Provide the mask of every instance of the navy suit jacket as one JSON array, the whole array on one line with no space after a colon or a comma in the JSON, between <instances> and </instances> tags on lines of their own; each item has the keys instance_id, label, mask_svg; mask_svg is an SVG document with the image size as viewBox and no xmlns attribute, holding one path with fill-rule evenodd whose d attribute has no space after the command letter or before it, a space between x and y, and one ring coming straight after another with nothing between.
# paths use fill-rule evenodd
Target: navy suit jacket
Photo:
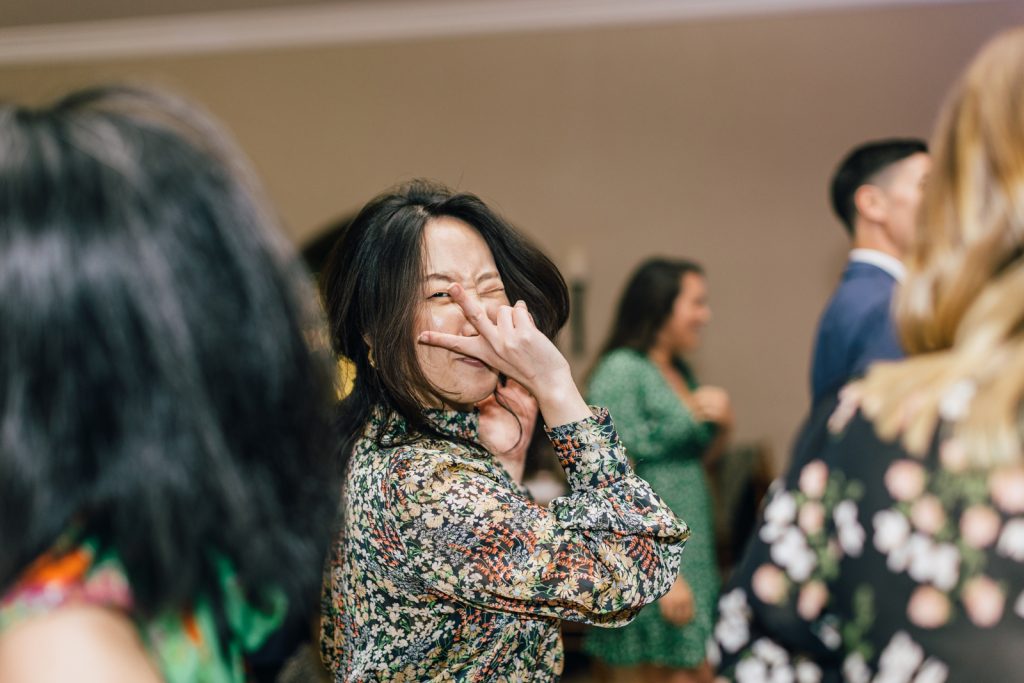
<instances>
[{"instance_id":1,"label":"navy suit jacket","mask_svg":"<svg viewBox=\"0 0 1024 683\"><path fill-rule=\"evenodd\" d=\"M902 358L904 354L898 339L891 313L891 304L896 281L888 272L872 264L852 261L847 265L839 285L830 300L820 320L815 344L811 375L812 398L814 402L829 394L837 391L851 379L864 374L870 364L877 360Z\"/></svg>"}]
</instances>

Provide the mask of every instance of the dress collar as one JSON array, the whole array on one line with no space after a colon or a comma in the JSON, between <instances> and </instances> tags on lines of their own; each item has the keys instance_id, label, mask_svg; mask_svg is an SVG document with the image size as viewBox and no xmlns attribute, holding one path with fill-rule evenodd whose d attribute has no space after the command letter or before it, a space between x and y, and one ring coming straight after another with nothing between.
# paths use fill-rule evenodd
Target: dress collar
<instances>
[{"instance_id":1,"label":"dress collar","mask_svg":"<svg viewBox=\"0 0 1024 683\"><path fill-rule=\"evenodd\" d=\"M479 412L475 409L471 411L463 411L443 409L425 409L422 414L426 421L441 433L454 438L479 443ZM405 418L395 412L391 412L390 424L386 425L386 431L381 434L381 430L385 428L385 418L387 411L379 405L374 411L371 422L373 432L380 434L382 443L401 441L412 435L413 431Z\"/></svg>"}]
</instances>

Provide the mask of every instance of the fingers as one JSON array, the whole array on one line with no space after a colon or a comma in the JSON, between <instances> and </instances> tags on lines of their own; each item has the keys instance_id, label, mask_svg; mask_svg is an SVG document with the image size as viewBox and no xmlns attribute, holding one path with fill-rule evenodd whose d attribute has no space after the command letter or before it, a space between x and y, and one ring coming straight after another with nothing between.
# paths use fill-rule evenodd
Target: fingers
<instances>
[{"instance_id":1,"label":"fingers","mask_svg":"<svg viewBox=\"0 0 1024 683\"><path fill-rule=\"evenodd\" d=\"M435 331L422 331L418 337L418 342L452 351L476 358L490 365L494 359L494 355L491 345L480 336L464 336Z\"/></svg>"},{"instance_id":2,"label":"fingers","mask_svg":"<svg viewBox=\"0 0 1024 683\"><path fill-rule=\"evenodd\" d=\"M459 305L467 319L485 340L493 344L497 337L497 326L490 320L484 307L475 299L467 294L464 288L455 282L448 288L448 292L454 302Z\"/></svg>"},{"instance_id":3,"label":"fingers","mask_svg":"<svg viewBox=\"0 0 1024 683\"><path fill-rule=\"evenodd\" d=\"M513 319L516 327L526 326L531 327L535 327L535 326L532 316L529 312L524 300L518 300L513 308Z\"/></svg>"},{"instance_id":4,"label":"fingers","mask_svg":"<svg viewBox=\"0 0 1024 683\"><path fill-rule=\"evenodd\" d=\"M512 307L506 306L501 306L498 311L497 318L497 327L500 332L504 334L508 334L514 329L513 315L513 311Z\"/></svg>"}]
</instances>

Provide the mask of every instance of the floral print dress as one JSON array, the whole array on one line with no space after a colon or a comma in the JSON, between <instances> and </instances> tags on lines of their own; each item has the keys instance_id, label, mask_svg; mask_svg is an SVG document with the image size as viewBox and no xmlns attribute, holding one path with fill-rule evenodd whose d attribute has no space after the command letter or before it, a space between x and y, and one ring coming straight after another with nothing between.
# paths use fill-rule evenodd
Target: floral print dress
<instances>
[{"instance_id":1,"label":"floral print dress","mask_svg":"<svg viewBox=\"0 0 1024 683\"><path fill-rule=\"evenodd\" d=\"M930 450L921 458L877 437L874 426L860 415L855 406L826 401L816 408L798 441L788 474L771 490L759 530L734 579L721 596L715 638L722 657L720 676L743 683L766 681L881 683L938 683L963 680L1020 681L1020 647L1024 640L1024 467L1019 465L989 470L973 470L948 421L939 427Z\"/></svg>"},{"instance_id":2,"label":"floral print dress","mask_svg":"<svg viewBox=\"0 0 1024 683\"><path fill-rule=\"evenodd\" d=\"M563 665L558 620L567 619L611 626L627 623L641 607L665 593L675 577L688 528L631 468L606 410L597 410L591 418L547 430L572 490L546 508L536 505L479 443L477 414L429 410L426 417L448 438L416 437L398 417L386 427L379 411L354 449L344 490L344 521L325 579L322 644L324 660L336 681L557 681Z\"/></svg>"}]
</instances>

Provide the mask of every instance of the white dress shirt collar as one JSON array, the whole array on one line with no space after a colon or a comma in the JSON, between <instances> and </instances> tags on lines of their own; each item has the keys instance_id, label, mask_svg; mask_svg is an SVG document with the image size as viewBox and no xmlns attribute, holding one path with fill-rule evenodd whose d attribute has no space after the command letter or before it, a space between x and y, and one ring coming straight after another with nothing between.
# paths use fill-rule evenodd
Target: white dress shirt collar
<instances>
[{"instance_id":1,"label":"white dress shirt collar","mask_svg":"<svg viewBox=\"0 0 1024 683\"><path fill-rule=\"evenodd\" d=\"M902 283L906 276L906 267L901 261L893 256L877 250L864 248L857 248L850 251L849 260L852 262L865 263L876 266L889 274L898 282Z\"/></svg>"}]
</instances>

